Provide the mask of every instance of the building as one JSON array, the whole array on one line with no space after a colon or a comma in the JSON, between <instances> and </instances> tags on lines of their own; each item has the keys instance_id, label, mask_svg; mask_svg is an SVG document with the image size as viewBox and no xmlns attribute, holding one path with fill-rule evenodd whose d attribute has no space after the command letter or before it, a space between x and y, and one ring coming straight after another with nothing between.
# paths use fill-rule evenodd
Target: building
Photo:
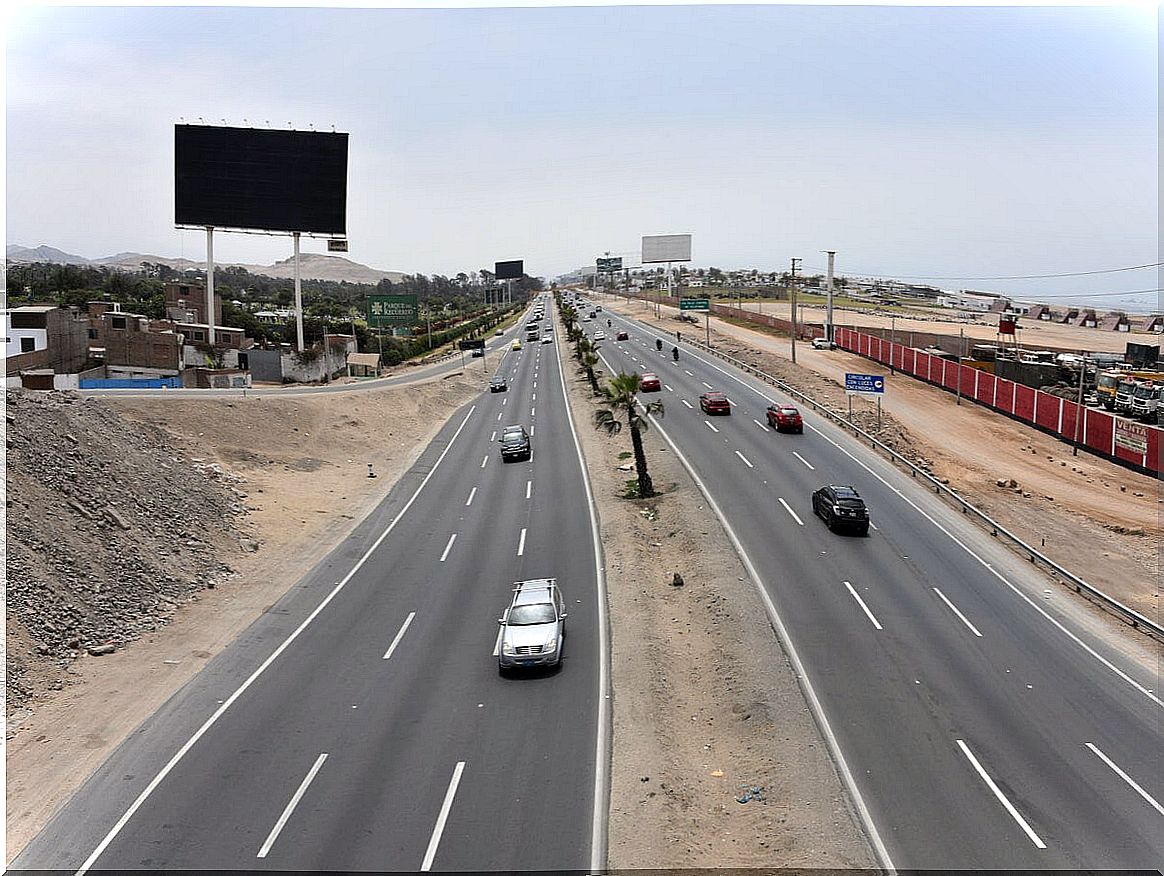
<instances>
[{"instance_id":1,"label":"building","mask_svg":"<svg viewBox=\"0 0 1164 876\"><path fill-rule=\"evenodd\" d=\"M103 360L109 375L120 374L170 376L177 375L181 368L183 335L168 328L161 331L152 330L150 319L144 315L122 312L118 303L104 302L89 302L89 342L94 358Z\"/></svg>"},{"instance_id":2,"label":"building","mask_svg":"<svg viewBox=\"0 0 1164 876\"><path fill-rule=\"evenodd\" d=\"M6 376L19 374L23 371L33 369L51 369L57 373L75 373L82 370L89 358L89 322L76 310L55 305L26 305L5 311L6 335Z\"/></svg>"},{"instance_id":3,"label":"building","mask_svg":"<svg viewBox=\"0 0 1164 876\"><path fill-rule=\"evenodd\" d=\"M165 307L166 318L178 323L207 323L206 288L203 283L175 282L167 282L164 287ZM214 322L216 327L222 324L222 299L220 293L214 292Z\"/></svg>"}]
</instances>

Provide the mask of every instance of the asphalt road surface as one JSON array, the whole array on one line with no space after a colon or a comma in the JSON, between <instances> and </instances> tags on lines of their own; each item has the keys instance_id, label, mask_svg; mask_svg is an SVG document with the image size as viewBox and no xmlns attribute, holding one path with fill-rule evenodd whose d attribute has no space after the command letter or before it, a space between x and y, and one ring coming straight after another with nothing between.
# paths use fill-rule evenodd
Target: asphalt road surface
<instances>
[{"instance_id":1,"label":"asphalt road surface","mask_svg":"<svg viewBox=\"0 0 1164 876\"><path fill-rule=\"evenodd\" d=\"M1063 591L1050 592L1046 580L916 483L826 421L804 410L805 434L777 434L766 425L765 409L772 401L793 402L770 387L680 344L681 361L672 362L670 339L626 317L605 312L582 328L609 334L600 351L612 371L656 372L664 388L641 399L662 398L666 414L651 425L664 432L718 506L778 618L819 704L819 714L885 862L900 868L967 869L1152 868L1164 866L1164 726L1158 665L1130 659L1079 622L1079 608ZM867 537L831 533L812 511L811 492L824 483L854 484L869 504L874 528ZM712 387L726 392L733 404L730 417L701 413L698 396ZM613 340L620 327L630 332L628 341Z\"/></svg>"},{"instance_id":2,"label":"asphalt road surface","mask_svg":"<svg viewBox=\"0 0 1164 876\"><path fill-rule=\"evenodd\" d=\"M456 414L377 510L341 545L126 741L13 863L13 869L530 870L583 870L601 853L607 723L604 610L588 492L566 408L556 344L531 344L501 357L498 370L510 379L507 393L486 393ZM501 677L496 664L497 622L516 580L556 576L570 610L561 668L557 672ZM532 461L502 463L496 436L509 423L522 423L534 434Z\"/></svg>"}]
</instances>

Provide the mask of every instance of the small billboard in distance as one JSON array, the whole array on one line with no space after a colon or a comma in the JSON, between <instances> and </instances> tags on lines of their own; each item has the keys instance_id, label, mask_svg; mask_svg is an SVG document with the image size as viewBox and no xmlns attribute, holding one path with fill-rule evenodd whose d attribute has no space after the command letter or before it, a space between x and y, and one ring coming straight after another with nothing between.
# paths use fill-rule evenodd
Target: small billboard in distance
<instances>
[{"instance_id":1,"label":"small billboard in distance","mask_svg":"<svg viewBox=\"0 0 1164 876\"><path fill-rule=\"evenodd\" d=\"M175 125L175 224L226 228L345 235L348 134L189 125Z\"/></svg>"},{"instance_id":2,"label":"small billboard in distance","mask_svg":"<svg viewBox=\"0 0 1164 876\"><path fill-rule=\"evenodd\" d=\"M673 235L642 236L642 263L658 263L691 261L691 234L671 234Z\"/></svg>"},{"instance_id":3,"label":"small billboard in distance","mask_svg":"<svg viewBox=\"0 0 1164 876\"><path fill-rule=\"evenodd\" d=\"M523 260L510 260L512 261L495 262L495 278L499 280L514 279L520 279L524 276L523 265Z\"/></svg>"}]
</instances>

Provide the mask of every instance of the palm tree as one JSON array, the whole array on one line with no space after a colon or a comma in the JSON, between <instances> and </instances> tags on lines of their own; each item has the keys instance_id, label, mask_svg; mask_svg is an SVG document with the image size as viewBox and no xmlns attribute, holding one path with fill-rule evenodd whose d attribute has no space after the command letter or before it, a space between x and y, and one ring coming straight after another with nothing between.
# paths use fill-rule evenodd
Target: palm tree
<instances>
[{"instance_id":1,"label":"palm tree","mask_svg":"<svg viewBox=\"0 0 1164 876\"><path fill-rule=\"evenodd\" d=\"M594 395L600 395L601 391L597 381L597 377L594 369L600 361L598 354L599 345L587 338L583 338L578 345L580 363L591 385Z\"/></svg>"},{"instance_id":2,"label":"palm tree","mask_svg":"<svg viewBox=\"0 0 1164 876\"><path fill-rule=\"evenodd\" d=\"M623 422L618 417L624 414L630 430L638 482L638 494L640 498L647 498L655 495L653 484L647 470L647 463L640 434L648 429L647 416L652 414L665 415L662 401L651 401L640 411L636 397L641 381L640 374L621 373L610 378L600 390L602 397L599 403L604 407L594 413L595 429L605 429L610 436L621 432Z\"/></svg>"}]
</instances>

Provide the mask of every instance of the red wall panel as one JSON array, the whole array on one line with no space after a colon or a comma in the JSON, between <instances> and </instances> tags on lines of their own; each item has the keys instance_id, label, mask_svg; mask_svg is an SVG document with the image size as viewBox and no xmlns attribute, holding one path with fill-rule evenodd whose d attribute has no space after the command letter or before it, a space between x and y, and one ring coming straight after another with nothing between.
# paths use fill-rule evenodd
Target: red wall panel
<instances>
[{"instance_id":1,"label":"red wall panel","mask_svg":"<svg viewBox=\"0 0 1164 876\"><path fill-rule=\"evenodd\" d=\"M1029 421L1033 421L1034 413L1034 399L1036 391L1032 388L1019 384L1015 384L1015 393L1014 414Z\"/></svg>"},{"instance_id":2,"label":"red wall panel","mask_svg":"<svg viewBox=\"0 0 1164 876\"><path fill-rule=\"evenodd\" d=\"M1055 396L1036 390L1035 395L1036 399L1035 403L1034 422L1045 428L1057 431L1059 422L1060 404L1063 400Z\"/></svg>"}]
</instances>

